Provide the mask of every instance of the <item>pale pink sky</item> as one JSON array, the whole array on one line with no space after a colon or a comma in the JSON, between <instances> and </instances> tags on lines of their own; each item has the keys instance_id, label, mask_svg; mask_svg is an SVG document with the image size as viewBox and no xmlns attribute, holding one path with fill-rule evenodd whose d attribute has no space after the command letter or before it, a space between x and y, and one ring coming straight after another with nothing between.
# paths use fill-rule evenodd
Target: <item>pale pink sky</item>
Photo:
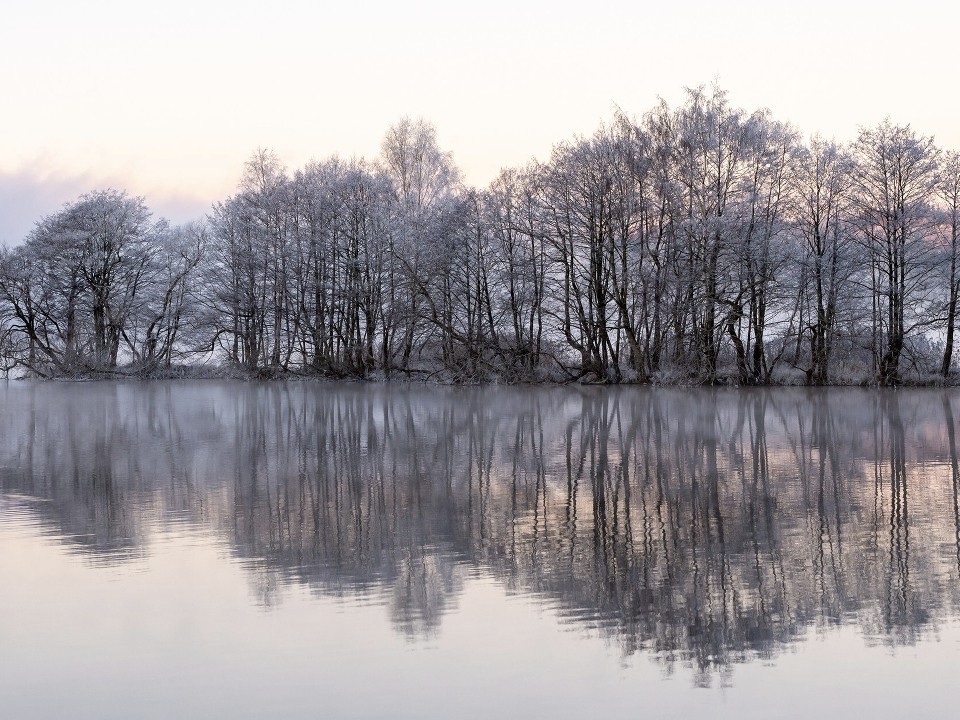
<instances>
[{"instance_id":1,"label":"pale pink sky","mask_svg":"<svg viewBox=\"0 0 960 720\"><path fill-rule=\"evenodd\" d=\"M637 116L651 108L659 95L678 102L684 87L719 80L736 104L752 109L763 106L806 133L819 132L845 140L888 115L936 138L943 147L960 148L960 103L956 91L956 35L960 13L943 0L904 2L612 2L576 3L491 0L466 6L436 0L348 3L343 2L170 0L160 3L36 0L5 7L0 35L0 241L18 242L35 220L85 191L111 185L144 195L156 212L177 221L192 219L232 191L243 163L256 147L271 147L292 167L330 154L374 156L385 129L403 115L422 116L436 124L441 145L453 152L469 183L485 184L500 168L547 155L553 143L592 130L618 106Z\"/></svg>"}]
</instances>

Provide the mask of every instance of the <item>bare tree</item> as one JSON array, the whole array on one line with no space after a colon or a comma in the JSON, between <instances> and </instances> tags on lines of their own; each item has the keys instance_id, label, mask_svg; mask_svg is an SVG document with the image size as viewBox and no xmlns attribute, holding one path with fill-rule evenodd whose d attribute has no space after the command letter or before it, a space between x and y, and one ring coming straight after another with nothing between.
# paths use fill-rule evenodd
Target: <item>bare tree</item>
<instances>
[{"instance_id":1,"label":"bare tree","mask_svg":"<svg viewBox=\"0 0 960 720\"><path fill-rule=\"evenodd\" d=\"M907 338L918 328L928 327L936 321L930 315L930 285L932 216L930 210L936 187L938 151L930 137L918 136L909 126L895 125L888 120L873 129L862 129L852 149L857 166L854 200L858 210L861 238L869 263L873 313L873 352L878 382L883 385L897 385L901 379L901 358Z\"/></svg>"},{"instance_id":2,"label":"bare tree","mask_svg":"<svg viewBox=\"0 0 960 720\"><path fill-rule=\"evenodd\" d=\"M960 153L952 151L944 155L939 178L939 192L944 214L943 220L940 224L942 240L946 250L946 257L943 263L946 267L947 296L946 301L946 322L944 351L941 367L941 373L944 377L948 376L951 367L954 348L954 337L956 325L958 300L960 296L960 269L957 264L960 257Z\"/></svg>"},{"instance_id":3,"label":"bare tree","mask_svg":"<svg viewBox=\"0 0 960 720\"><path fill-rule=\"evenodd\" d=\"M456 210L456 199L460 177L451 155L439 148L434 127L422 119L404 118L387 131L381 147L380 161L383 171L392 183L396 209L391 233L390 266L388 272L390 325L397 324L397 347L387 342L384 347L385 368L387 372L396 361L401 370L409 374L411 358L418 335L424 343L429 333L423 321L423 305L436 274L435 263L445 259L443 232ZM433 287L442 295L445 289Z\"/></svg>"},{"instance_id":4,"label":"bare tree","mask_svg":"<svg viewBox=\"0 0 960 720\"><path fill-rule=\"evenodd\" d=\"M829 382L838 315L852 270L849 234L846 225L847 201L852 178L853 165L849 155L837 144L815 136L799 157L794 178L795 206L795 222L800 242L799 294L800 308L798 343L806 337L809 347L809 365L805 372L808 383L822 385Z\"/></svg>"}]
</instances>

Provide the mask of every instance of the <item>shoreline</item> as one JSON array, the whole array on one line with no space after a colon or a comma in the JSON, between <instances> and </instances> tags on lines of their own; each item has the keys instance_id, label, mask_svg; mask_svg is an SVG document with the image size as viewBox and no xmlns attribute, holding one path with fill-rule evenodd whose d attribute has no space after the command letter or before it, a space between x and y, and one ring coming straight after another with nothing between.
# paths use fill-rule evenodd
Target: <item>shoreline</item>
<instances>
[{"instance_id":1,"label":"shoreline","mask_svg":"<svg viewBox=\"0 0 960 720\"><path fill-rule=\"evenodd\" d=\"M850 379L821 384L805 383L798 377L786 377L765 383L739 384L734 377L719 377L713 382L701 382L694 378L644 381L623 380L616 382L588 376L566 379L462 379L446 377L435 371L419 371L419 376L407 376L401 373L388 377L380 374L363 377L345 375L341 376L283 371L252 372L226 368L181 367L167 371L146 373L117 371L105 371L43 377L32 375L4 378L8 382L67 383L142 382L165 381L229 381L275 383L286 382L318 384L345 384L397 386L470 387L610 387L710 389L720 388L739 389L758 388L863 388L867 389L934 388L947 389L960 387L960 375L952 374L948 377L904 378L897 385L887 386L881 384L875 379Z\"/></svg>"}]
</instances>

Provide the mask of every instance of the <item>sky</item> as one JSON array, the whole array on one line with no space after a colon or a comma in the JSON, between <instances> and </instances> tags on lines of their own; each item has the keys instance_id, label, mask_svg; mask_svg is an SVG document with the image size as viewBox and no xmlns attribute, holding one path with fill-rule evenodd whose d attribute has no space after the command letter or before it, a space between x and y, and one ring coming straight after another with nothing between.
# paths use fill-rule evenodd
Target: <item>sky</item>
<instances>
[{"instance_id":1,"label":"sky","mask_svg":"<svg viewBox=\"0 0 960 720\"><path fill-rule=\"evenodd\" d=\"M375 157L386 129L404 116L423 117L436 125L440 144L451 152L469 184L486 185L502 167L522 165L532 157L547 158L553 144L592 131L619 108L639 118L662 98L675 105L683 100L683 88L718 82L735 105L751 110L768 107L777 119L792 122L805 134L816 132L844 141L888 116L936 138L941 147L960 150L960 96L957 92L959 13L944 0L849 2L646 1L536 2L493 0L470 4L436 0L339 2L313 1L130 0L0 0L0 243L17 244L38 219L86 192L113 186L144 197L155 213L177 223L199 218L234 190L245 162L258 147L272 148L291 169L330 155Z\"/></svg>"}]
</instances>

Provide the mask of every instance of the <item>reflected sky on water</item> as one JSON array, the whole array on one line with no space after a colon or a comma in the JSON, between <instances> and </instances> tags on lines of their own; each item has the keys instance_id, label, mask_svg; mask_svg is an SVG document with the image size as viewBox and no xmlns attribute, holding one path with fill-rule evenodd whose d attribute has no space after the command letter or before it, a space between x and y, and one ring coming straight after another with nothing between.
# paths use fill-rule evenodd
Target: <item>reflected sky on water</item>
<instances>
[{"instance_id":1,"label":"reflected sky on water","mask_svg":"<svg viewBox=\"0 0 960 720\"><path fill-rule=\"evenodd\" d=\"M654 713L658 717L805 717L825 709L881 717L952 708L952 672L960 657L960 487L956 430L960 393L949 390L671 390L640 388L453 388L346 384L185 382L142 384L11 384L0 387L0 703L17 717L487 717L491 716L583 717L602 712Z\"/></svg>"}]
</instances>

